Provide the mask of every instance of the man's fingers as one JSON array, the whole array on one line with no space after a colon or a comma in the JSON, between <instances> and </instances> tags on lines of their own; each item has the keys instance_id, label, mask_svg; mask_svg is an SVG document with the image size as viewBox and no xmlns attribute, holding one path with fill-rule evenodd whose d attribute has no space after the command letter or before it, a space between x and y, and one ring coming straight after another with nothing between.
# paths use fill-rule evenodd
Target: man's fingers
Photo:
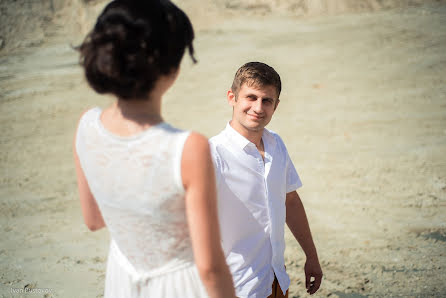
<instances>
[{"instance_id":1,"label":"man's fingers","mask_svg":"<svg viewBox=\"0 0 446 298\"><path fill-rule=\"evenodd\" d=\"M310 288L311 275L306 273L305 275L306 279L306 289L309 290Z\"/></svg>"},{"instance_id":2,"label":"man's fingers","mask_svg":"<svg viewBox=\"0 0 446 298\"><path fill-rule=\"evenodd\" d=\"M320 287L322 278L322 275L316 275L314 280L312 282L311 280L311 285L308 291L307 291L310 295L315 293Z\"/></svg>"},{"instance_id":3,"label":"man's fingers","mask_svg":"<svg viewBox=\"0 0 446 298\"><path fill-rule=\"evenodd\" d=\"M308 288L307 286L307 293L312 294L312 292L314 285L314 280L313 280L309 282L311 283L310 284Z\"/></svg>"}]
</instances>

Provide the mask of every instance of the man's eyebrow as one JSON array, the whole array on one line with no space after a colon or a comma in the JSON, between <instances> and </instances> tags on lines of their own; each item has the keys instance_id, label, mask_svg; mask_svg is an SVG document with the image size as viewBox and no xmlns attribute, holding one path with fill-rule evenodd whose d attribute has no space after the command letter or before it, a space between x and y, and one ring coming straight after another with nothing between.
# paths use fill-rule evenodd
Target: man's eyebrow
<instances>
[{"instance_id":1,"label":"man's eyebrow","mask_svg":"<svg viewBox=\"0 0 446 298\"><path fill-rule=\"evenodd\" d=\"M263 100L269 100L273 102L275 101L274 98L266 97L264 97Z\"/></svg>"}]
</instances>

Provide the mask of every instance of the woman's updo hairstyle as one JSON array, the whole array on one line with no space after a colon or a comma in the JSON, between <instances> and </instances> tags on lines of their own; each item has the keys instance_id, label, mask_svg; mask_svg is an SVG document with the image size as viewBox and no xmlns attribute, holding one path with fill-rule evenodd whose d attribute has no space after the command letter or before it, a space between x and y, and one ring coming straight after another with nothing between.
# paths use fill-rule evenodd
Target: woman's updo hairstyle
<instances>
[{"instance_id":1,"label":"woman's updo hairstyle","mask_svg":"<svg viewBox=\"0 0 446 298\"><path fill-rule=\"evenodd\" d=\"M189 19L185 13L168 0L115 0L108 4L98 18L95 26L78 48L80 52L80 64L84 67L87 80L91 87L98 93L111 93L122 99L145 99L153 88L156 81L161 75L167 75L178 69L187 46L192 60L196 63L192 42L194 35L193 29Z\"/></svg>"}]
</instances>

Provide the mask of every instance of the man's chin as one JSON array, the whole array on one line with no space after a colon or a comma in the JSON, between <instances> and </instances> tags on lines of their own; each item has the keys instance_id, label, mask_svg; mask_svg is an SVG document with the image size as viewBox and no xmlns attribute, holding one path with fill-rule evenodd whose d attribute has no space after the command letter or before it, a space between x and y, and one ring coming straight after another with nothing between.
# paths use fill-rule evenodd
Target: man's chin
<instances>
[{"instance_id":1,"label":"man's chin","mask_svg":"<svg viewBox=\"0 0 446 298\"><path fill-rule=\"evenodd\" d=\"M253 131L259 131L263 130L264 126L261 124L256 122L252 122L245 126L250 130Z\"/></svg>"}]
</instances>

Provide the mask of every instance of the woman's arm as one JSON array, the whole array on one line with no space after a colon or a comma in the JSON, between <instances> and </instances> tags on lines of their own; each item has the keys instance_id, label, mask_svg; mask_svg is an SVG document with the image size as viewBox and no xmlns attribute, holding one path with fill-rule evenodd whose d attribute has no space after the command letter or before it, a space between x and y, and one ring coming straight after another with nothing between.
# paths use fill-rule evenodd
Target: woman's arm
<instances>
[{"instance_id":1,"label":"woman's arm","mask_svg":"<svg viewBox=\"0 0 446 298\"><path fill-rule=\"evenodd\" d=\"M235 297L235 293L231 275L224 256L220 241L220 232L218 219L216 195L215 176L208 141L206 138L193 132L186 141L183 152L181 167L183 184L186 190L186 210L195 259L196 264L202 280L210 297Z\"/></svg>"},{"instance_id":2,"label":"woman's arm","mask_svg":"<svg viewBox=\"0 0 446 298\"><path fill-rule=\"evenodd\" d=\"M76 132L73 144L73 151L76 171L78 187L82 211L85 223L91 231L95 231L105 227L105 223L95 199L92 194L80 164L76 149Z\"/></svg>"}]
</instances>

